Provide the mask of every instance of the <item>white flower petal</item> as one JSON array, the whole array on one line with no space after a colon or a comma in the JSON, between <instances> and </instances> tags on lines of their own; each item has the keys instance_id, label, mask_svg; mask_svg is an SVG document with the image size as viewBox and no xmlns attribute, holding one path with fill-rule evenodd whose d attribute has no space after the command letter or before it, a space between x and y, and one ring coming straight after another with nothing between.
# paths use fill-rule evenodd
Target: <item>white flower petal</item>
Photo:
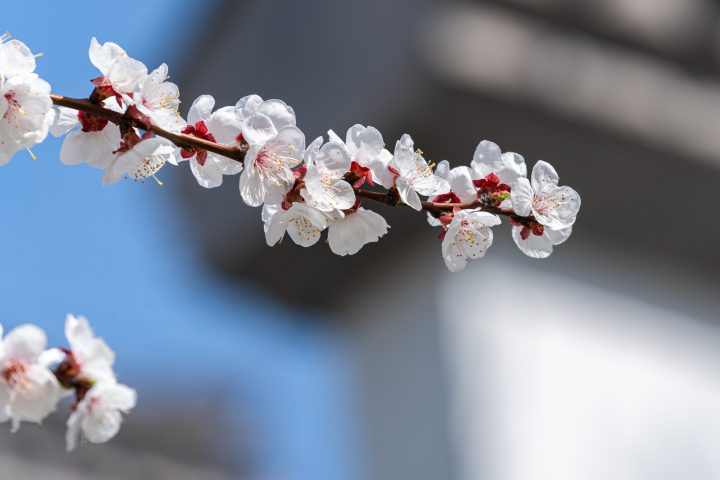
<instances>
[{"instance_id":1,"label":"white flower petal","mask_svg":"<svg viewBox=\"0 0 720 480\"><path fill-rule=\"evenodd\" d=\"M55 120L49 128L49 132L56 137L60 137L64 135L74 128L81 125L80 124L77 111L75 110L64 107L53 107L53 109L58 111L58 115L55 118Z\"/></svg>"},{"instance_id":2,"label":"white flower petal","mask_svg":"<svg viewBox=\"0 0 720 480\"><path fill-rule=\"evenodd\" d=\"M535 165L533 168L531 182L532 187L535 192L539 192L544 188L549 185L557 186L559 179L556 171L550 164L544 161L540 160Z\"/></svg>"},{"instance_id":3,"label":"white flower petal","mask_svg":"<svg viewBox=\"0 0 720 480\"><path fill-rule=\"evenodd\" d=\"M47 338L45 332L40 328L34 325L28 324L23 324L13 329L5 335L3 342L5 349L5 357L9 358L31 362L35 362L41 353L45 350L47 343Z\"/></svg>"},{"instance_id":4,"label":"white flower petal","mask_svg":"<svg viewBox=\"0 0 720 480\"><path fill-rule=\"evenodd\" d=\"M512 231L512 235L513 239L522 252L528 256L534 258L546 258L553 252L553 243L546 234L539 236L530 233L524 241L520 234L523 228L522 226L513 226Z\"/></svg>"},{"instance_id":5,"label":"white flower petal","mask_svg":"<svg viewBox=\"0 0 720 480\"><path fill-rule=\"evenodd\" d=\"M222 183L223 174L218 165L208 156L203 166L200 165L197 160L197 155L196 155L190 159L190 164L191 170L199 185L206 188L212 188L220 186Z\"/></svg>"},{"instance_id":6,"label":"white flower petal","mask_svg":"<svg viewBox=\"0 0 720 480\"><path fill-rule=\"evenodd\" d=\"M187 123L194 126L198 121L208 121L211 115L212 110L215 104L215 99L210 95L200 95L193 103L189 111L187 119Z\"/></svg>"},{"instance_id":7,"label":"white flower petal","mask_svg":"<svg viewBox=\"0 0 720 480\"><path fill-rule=\"evenodd\" d=\"M356 213L349 213L343 218L330 225L328 235L328 242L333 253L343 256L356 254L365 244L378 241L378 239L387 233L388 225L384 218L375 212L359 207Z\"/></svg>"},{"instance_id":8,"label":"white flower petal","mask_svg":"<svg viewBox=\"0 0 720 480\"><path fill-rule=\"evenodd\" d=\"M513 211L518 215L524 217L530 214L532 207L532 202L534 195L534 193L529 181L525 178L518 178L511 187L511 197Z\"/></svg>"},{"instance_id":9,"label":"white flower petal","mask_svg":"<svg viewBox=\"0 0 720 480\"><path fill-rule=\"evenodd\" d=\"M402 177L398 177L396 180L396 186L398 189L399 194L403 202L412 208L418 211L422 210L422 206L421 201L418 194L410 183L406 179Z\"/></svg>"},{"instance_id":10,"label":"white flower petal","mask_svg":"<svg viewBox=\"0 0 720 480\"><path fill-rule=\"evenodd\" d=\"M256 112L265 115L271 119L275 128L279 130L281 128L288 125L296 125L296 119L293 109L280 100L274 99L264 101L264 102L257 106Z\"/></svg>"}]
</instances>

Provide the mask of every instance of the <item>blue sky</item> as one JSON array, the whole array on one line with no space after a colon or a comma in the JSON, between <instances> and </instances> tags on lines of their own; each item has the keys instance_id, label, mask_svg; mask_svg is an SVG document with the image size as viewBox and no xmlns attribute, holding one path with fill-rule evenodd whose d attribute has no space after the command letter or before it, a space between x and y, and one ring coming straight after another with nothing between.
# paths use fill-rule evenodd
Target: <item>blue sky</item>
<instances>
[{"instance_id":1,"label":"blue sky","mask_svg":"<svg viewBox=\"0 0 720 480\"><path fill-rule=\"evenodd\" d=\"M297 317L318 316L316 312L292 311L272 298L241 283L229 283L208 270L184 229L175 192L152 181L144 183L125 181L104 188L101 183L102 171L85 166L65 166L58 160L61 140L51 137L33 149L37 161L20 151L0 172L0 283L0 321L6 330L28 321L46 329L51 346L66 344L61 333L66 313L84 314L117 353L117 368L121 381L139 389L140 411L144 398L155 398L166 391L193 392L192 379L202 378L227 396L226 403L248 413L267 441L268 448L261 448L260 473L269 477L318 480L356 478L358 461L353 437L352 362L343 334L316 321L312 327L297 321ZM117 43L151 70L164 61L171 68L184 62L182 44L200 41L197 25L211 18L217 7L216 2L165 1L127 1L104 12L98 2L24 1L3 5L4 29L27 44L34 53L44 52L35 71L52 85L54 93L81 98L91 93L90 79L100 76L86 54L92 37Z\"/></svg>"}]
</instances>

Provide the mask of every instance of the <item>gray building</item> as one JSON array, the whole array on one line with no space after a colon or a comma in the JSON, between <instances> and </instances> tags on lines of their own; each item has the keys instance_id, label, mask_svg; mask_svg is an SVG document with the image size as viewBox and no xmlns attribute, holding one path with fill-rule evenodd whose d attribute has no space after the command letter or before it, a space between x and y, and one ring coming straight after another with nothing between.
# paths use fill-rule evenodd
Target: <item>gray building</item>
<instances>
[{"instance_id":1,"label":"gray building","mask_svg":"<svg viewBox=\"0 0 720 480\"><path fill-rule=\"evenodd\" d=\"M370 479L677 478L681 471L694 478L716 478L718 466L705 450L719 441L717 395L720 384L718 345L718 226L713 220L720 201L720 56L718 3L708 0L648 0L641 2L552 0L319 2L228 2L192 67L182 79L185 99L210 92L222 106L250 93L284 100L296 110L299 126L310 140L332 128L341 134L354 123L377 126L390 149L402 133L410 133L429 159L467 165L479 140L489 139L524 156L530 168L538 158L552 162L565 182L579 191L584 202L572 237L544 262L526 258L513 246L508 225L495 228L495 242L486 258L452 276L443 265L436 231L429 228L423 215L400 208L364 204L388 218L390 234L351 257L336 257L322 243L305 250L289 242L270 248L265 244L258 210L243 206L233 179L214 191L199 190L188 174L183 189L195 234L211 263L228 274L262 286L282 300L332 311L356 344L361 366L362 421Z\"/></svg>"}]
</instances>

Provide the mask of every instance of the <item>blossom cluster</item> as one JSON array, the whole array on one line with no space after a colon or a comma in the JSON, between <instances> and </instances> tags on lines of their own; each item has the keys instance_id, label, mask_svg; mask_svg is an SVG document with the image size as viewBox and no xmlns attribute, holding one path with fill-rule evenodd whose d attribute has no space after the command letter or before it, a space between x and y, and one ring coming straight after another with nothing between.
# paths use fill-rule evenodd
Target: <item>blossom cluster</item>
<instances>
[{"instance_id":1,"label":"blossom cluster","mask_svg":"<svg viewBox=\"0 0 720 480\"><path fill-rule=\"evenodd\" d=\"M95 336L86 318L68 315L65 324L65 334L70 348L47 348L46 332L34 325L26 324L14 328L2 338L3 330L0 324L0 423L11 422L11 432L16 432L23 421L39 423L56 409L61 399L75 394L75 401L70 407L72 412L67 422L66 442L68 451L75 450L79 440L94 443L104 443L116 435L122 422L121 412L127 413L136 405L136 391L117 382L113 367L115 355L101 338Z\"/></svg>"},{"instance_id":2,"label":"blossom cluster","mask_svg":"<svg viewBox=\"0 0 720 480\"><path fill-rule=\"evenodd\" d=\"M225 175L240 175L239 192L246 205L261 207L267 245L280 243L287 233L296 244L307 247L317 243L325 229L330 250L339 255L355 254L365 245L387 234L389 226L382 216L361 206L360 186L385 188L384 204L404 204L416 210L428 209L428 220L431 226L441 227L442 255L447 267L454 272L464 268L468 260L483 257L493 240L491 227L501 224L498 212L509 217L514 241L528 257L544 258L569 237L580 206L580 197L572 188L559 186L557 172L545 161L536 162L529 180L523 156L510 152L502 153L496 143L481 141L469 166L451 168L445 159L434 170L408 134L396 142L393 153L386 149L381 133L371 126L355 125L348 130L344 141L330 129L327 142L322 136L307 144L303 132L297 127L295 111L281 100L264 100L255 94L243 97L234 105L216 109L213 97L204 94L194 101L185 120L179 115L179 87L167 81L168 67L164 64L151 72L114 43L99 44L93 37L90 48L90 61L101 71L89 101L122 115L123 120L115 124L102 117L65 107L54 109L50 131L55 136L66 135L59 157L66 164L85 163L104 170L103 184L116 184L122 177L143 181L168 163L175 165L186 160L199 184L207 189L221 185ZM205 148L208 143L245 152L241 162ZM182 135L180 142L159 137L160 132ZM138 121L146 133L140 135ZM423 205L422 196L432 203Z\"/></svg>"}]
</instances>

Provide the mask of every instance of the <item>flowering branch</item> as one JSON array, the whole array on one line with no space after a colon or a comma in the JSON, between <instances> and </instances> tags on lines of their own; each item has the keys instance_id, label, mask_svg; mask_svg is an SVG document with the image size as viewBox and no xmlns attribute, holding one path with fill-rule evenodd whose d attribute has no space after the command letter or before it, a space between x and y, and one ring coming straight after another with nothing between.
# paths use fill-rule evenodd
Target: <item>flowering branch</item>
<instances>
[{"instance_id":1,"label":"flowering branch","mask_svg":"<svg viewBox=\"0 0 720 480\"><path fill-rule=\"evenodd\" d=\"M150 125L137 119L94 103L87 99L76 99L50 93L50 98L55 105L79 111L102 118L118 126L126 122L135 129L150 130L157 136L168 139L180 148L187 147L206 150L239 162L243 163L247 149L247 144L237 147L232 147L219 144L189 135L171 133L155 125Z\"/></svg>"},{"instance_id":2,"label":"flowering branch","mask_svg":"<svg viewBox=\"0 0 720 480\"><path fill-rule=\"evenodd\" d=\"M231 147L218 144L204 139L189 135L171 133L157 126L139 120L125 113L120 113L104 107L87 99L76 99L54 94L49 94L53 104L59 106L79 111L105 119L118 126L128 124L134 128L151 131L156 135L169 140L181 148L191 148L208 151L239 162L243 164L249 145L245 141L238 147ZM439 219L446 212L455 210L478 209L493 214L506 216L515 222L522 225L536 223L532 214L526 217L519 216L510 208L501 208L488 204L487 198L480 198L474 201L465 203L438 203L421 201L422 209ZM404 204L395 190L395 195L353 188L355 196L392 206L399 204Z\"/></svg>"}]
</instances>

